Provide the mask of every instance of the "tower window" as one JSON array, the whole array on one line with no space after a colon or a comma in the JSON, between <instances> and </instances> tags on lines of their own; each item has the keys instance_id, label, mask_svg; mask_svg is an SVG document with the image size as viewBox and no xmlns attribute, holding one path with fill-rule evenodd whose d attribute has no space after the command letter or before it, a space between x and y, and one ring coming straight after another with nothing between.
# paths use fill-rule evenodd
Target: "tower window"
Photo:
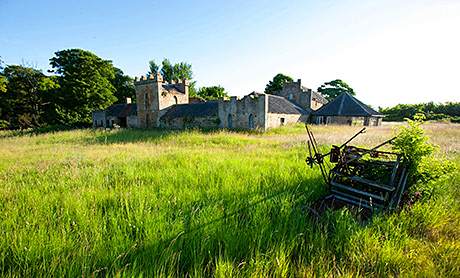
<instances>
[{"instance_id":1,"label":"tower window","mask_svg":"<svg viewBox=\"0 0 460 278\"><path fill-rule=\"evenodd\" d=\"M228 119L228 128L231 129L232 127L232 115L229 114Z\"/></svg>"},{"instance_id":2,"label":"tower window","mask_svg":"<svg viewBox=\"0 0 460 278\"><path fill-rule=\"evenodd\" d=\"M149 108L149 97L148 93L146 93L144 99L144 108L147 109Z\"/></svg>"}]
</instances>

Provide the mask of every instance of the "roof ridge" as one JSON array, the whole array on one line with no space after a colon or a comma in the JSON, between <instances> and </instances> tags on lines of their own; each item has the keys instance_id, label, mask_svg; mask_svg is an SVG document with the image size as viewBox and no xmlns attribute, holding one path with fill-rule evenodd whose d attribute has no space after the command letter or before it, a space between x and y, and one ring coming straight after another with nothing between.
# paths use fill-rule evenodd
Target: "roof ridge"
<instances>
[{"instance_id":1,"label":"roof ridge","mask_svg":"<svg viewBox=\"0 0 460 278\"><path fill-rule=\"evenodd\" d=\"M362 102L353 96L350 95L353 100L367 113L374 115L374 112L378 113L375 115L383 115L383 114L375 110Z\"/></svg>"},{"instance_id":2,"label":"roof ridge","mask_svg":"<svg viewBox=\"0 0 460 278\"><path fill-rule=\"evenodd\" d=\"M339 116L342 112L343 106L343 105L345 101L345 97L341 95L344 95L342 94L338 97L341 97L338 109L338 112L337 112Z\"/></svg>"}]
</instances>

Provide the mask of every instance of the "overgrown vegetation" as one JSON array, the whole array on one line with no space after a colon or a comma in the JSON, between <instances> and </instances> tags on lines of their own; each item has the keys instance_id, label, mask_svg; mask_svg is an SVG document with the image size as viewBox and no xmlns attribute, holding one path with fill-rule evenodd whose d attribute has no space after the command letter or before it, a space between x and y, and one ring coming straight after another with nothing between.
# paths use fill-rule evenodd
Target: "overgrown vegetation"
<instances>
[{"instance_id":1,"label":"overgrown vegetation","mask_svg":"<svg viewBox=\"0 0 460 278\"><path fill-rule=\"evenodd\" d=\"M396 138L391 142L393 150L404 155L403 164L409 169L407 185L411 191L411 195L416 194L424 196L431 195L433 188L430 183L456 170L456 165L450 161L440 159L434 156L433 153L439 151L439 147L429 142L429 138L422 126L426 118L424 114L419 113L413 116L414 120L406 119L408 126L400 126L395 129Z\"/></svg>"},{"instance_id":2,"label":"overgrown vegetation","mask_svg":"<svg viewBox=\"0 0 460 278\"><path fill-rule=\"evenodd\" d=\"M309 215L308 206L326 193L319 171L306 168L305 132L302 126L271 130L267 133L188 130L182 131L136 130L78 130L42 133L32 132L2 132L0 155L0 275L8 277L152 277L170 276L255 277L402 276L455 277L460 275L460 233L459 176L456 170L433 182L433 197L404 207L399 212L375 219L365 227L347 210L329 212L320 220ZM313 127L318 141L326 143L341 142L340 136L354 134L357 128L349 127ZM459 126L451 124L442 126L443 132L432 136L433 141L443 146L459 146L455 141L460 135ZM357 139L355 143L370 147L390 136L391 127L369 128L367 136ZM459 150L446 148L439 154L459 163Z\"/></svg>"}]
</instances>

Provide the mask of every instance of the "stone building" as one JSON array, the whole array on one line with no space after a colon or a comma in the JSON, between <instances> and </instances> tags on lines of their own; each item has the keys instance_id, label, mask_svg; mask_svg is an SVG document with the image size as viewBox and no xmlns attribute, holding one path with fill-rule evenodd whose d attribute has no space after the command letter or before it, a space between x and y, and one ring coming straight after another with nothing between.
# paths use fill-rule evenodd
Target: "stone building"
<instances>
[{"instance_id":1,"label":"stone building","mask_svg":"<svg viewBox=\"0 0 460 278\"><path fill-rule=\"evenodd\" d=\"M294 102L306 110L310 113L313 111L318 109L328 102L323 96L316 92L311 89L304 87L301 83L301 78L297 82L291 81L293 82L288 82L284 81L282 91L275 93L277 95Z\"/></svg>"},{"instance_id":2,"label":"stone building","mask_svg":"<svg viewBox=\"0 0 460 278\"><path fill-rule=\"evenodd\" d=\"M319 109L312 113L312 122L319 124L333 124L352 125L377 126L381 125L382 119L384 115L376 111L349 94L345 92Z\"/></svg>"},{"instance_id":3,"label":"stone building","mask_svg":"<svg viewBox=\"0 0 460 278\"><path fill-rule=\"evenodd\" d=\"M300 78L297 82L284 83L281 91L271 95L254 92L242 98L238 97L222 98L217 101L205 101L195 98L189 98L188 92L189 80L168 83L164 81L160 73L135 79L137 104L130 103L113 105L104 110L93 111L93 127L109 127L115 124L119 126L149 128L153 127L170 128L196 127L252 129L265 130L276 127L301 122L307 122L312 112L328 102L322 96L308 88L302 87Z\"/></svg>"},{"instance_id":4,"label":"stone building","mask_svg":"<svg viewBox=\"0 0 460 278\"><path fill-rule=\"evenodd\" d=\"M92 111L93 127L112 127L116 125L121 127L125 127L138 126L137 107L136 103L131 103L131 101L128 97L126 104L117 104L110 106L104 110L98 110Z\"/></svg>"}]
</instances>

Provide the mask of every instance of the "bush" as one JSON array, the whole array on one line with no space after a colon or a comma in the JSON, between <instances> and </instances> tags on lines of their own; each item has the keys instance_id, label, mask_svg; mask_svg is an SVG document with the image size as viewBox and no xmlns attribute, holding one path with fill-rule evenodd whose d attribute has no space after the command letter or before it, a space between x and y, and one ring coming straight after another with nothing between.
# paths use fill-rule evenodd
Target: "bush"
<instances>
[{"instance_id":1,"label":"bush","mask_svg":"<svg viewBox=\"0 0 460 278\"><path fill-rule=\"evenodd\" d=\"M397 137L391 142L393 150L397 153L403 155L403 166L408 168L407 188L411 188L410 192L419 194L423 196L431 196L433 190L432 181L436 180L455 170L456 166L454 163L434 157L433 153L439 150L439 146L429 143L429 138L422 126L425 119L425 114L418 113L414 116L414 120L405 118L409 126L401 126L394 130Z\"/></svg>"},{"instance_id":2,"label":"bush","mask_svg":"<svg viewBox=\"0 0 460 278\"><path fill-rule=\"evenodd\" d=\"M7 129L11 126L10 125L9 122L8 122L4 120L0 120L0 130Z\"/></svg>"}]
</instances>

